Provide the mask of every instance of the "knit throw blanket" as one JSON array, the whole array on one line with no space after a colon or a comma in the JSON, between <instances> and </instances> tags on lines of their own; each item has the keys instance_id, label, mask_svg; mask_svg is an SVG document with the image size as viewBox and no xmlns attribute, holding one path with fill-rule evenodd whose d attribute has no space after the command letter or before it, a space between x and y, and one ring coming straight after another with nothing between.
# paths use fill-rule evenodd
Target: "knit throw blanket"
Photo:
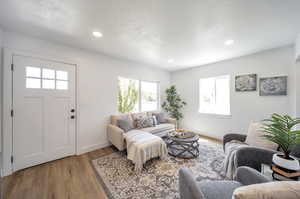
<instances>
[{"instance_id":1,"label":"knit throw blanket","mask_svg":"<svg viewBox=\"0 0 300 199\"><path fill-rule=\"evenodd\" d=\"M133 130L128 132L124 135L127 145L127 158L132 161L135 165L135 171L139 171L142 169L143 165L146 161L156 157L164 158L167 154L167 148L165 142L159 137L147 132L145 132L138 130Z\"/></svg>"},{"instance_id":2,"label":"knit throw blanket","mask_svg":"<svg viewBox=\"0 0 300 199\"><path fill-rule=\"evenodd\" d=\"M235 140L234 140L227 143L226 142L225 149L225 159L223 163L223 170L225 174L225 176L229 179L234 179L235 174L237 167L236 154L237 150L241 148L248 147L248 146L246 143Z\"/></svg>"}]
</instances>

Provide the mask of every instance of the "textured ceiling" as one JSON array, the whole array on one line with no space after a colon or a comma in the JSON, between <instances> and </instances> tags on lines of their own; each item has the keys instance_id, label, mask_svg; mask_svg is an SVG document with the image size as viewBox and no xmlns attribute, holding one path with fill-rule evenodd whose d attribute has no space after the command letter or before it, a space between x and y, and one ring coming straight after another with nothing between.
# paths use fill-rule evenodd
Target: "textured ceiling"
<instances>
[{"instance_id":1,"label":"textured ceiling","mask_svg":"<svg viewBox=\"0 0 300 199\"><path fill-rule=\"evenodd\" d=\"M0 26L6 29L15 31L77 47L91 50L117 57L154 65L169 70L174 70L201 65L252 53L267 49L274 48L294 43L297 34L300 33L300 0L294 0L169 0L21 0L0 0ZM93 38L92 33L95 29L104 33L101 39ZM231 46L224 46L224 40L232 39L236 42ZM168 63L168 59L173 59L174 63Z\"/></svg>"}]
</instances>

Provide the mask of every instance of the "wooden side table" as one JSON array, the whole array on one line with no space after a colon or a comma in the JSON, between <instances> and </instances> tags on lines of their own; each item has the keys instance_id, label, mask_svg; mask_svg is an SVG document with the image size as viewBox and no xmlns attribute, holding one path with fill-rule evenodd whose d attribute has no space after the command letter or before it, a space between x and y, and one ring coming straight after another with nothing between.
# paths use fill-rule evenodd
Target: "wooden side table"
<instances>
[{"instance_id":1,"label":"wooden side table","mask_svg":"<svg viewBox=\"0 0 300 199\"><path fill-rule=\"evenodd\" d=\"M280 169L273 165L262 164L261 167L261 173L269 178L274 181L300 181L300 172L288 173Z\"/></svg>"}]
</instances>

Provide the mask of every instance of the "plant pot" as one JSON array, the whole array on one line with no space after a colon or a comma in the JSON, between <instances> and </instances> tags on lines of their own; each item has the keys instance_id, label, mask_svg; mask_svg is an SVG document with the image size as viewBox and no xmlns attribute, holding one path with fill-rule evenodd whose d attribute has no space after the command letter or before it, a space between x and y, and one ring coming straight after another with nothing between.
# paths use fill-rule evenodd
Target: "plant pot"
<instances>
[{"instance_id":1,"label":"plant pot","mask_svg":"<svg viewBox=\"0 0 300 199\"><path fill-rule=\"evenodd\" d=\"M274 154L272 160L275 165L285 169L296 171L300 170L300 168L299 161L293 157L292 156L288 156L291 158L287 159L283 158L283 155L281 154Z\"/></svg>"}]
</instances>

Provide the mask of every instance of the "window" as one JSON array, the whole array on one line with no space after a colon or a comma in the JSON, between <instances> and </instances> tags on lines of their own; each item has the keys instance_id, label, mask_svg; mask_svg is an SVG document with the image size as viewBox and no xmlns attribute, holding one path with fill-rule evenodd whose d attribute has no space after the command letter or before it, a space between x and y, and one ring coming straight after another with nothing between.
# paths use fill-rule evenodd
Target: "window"
<instances>
[{"instance_id":1,"label":"window","mask_svg":"<svg viewBox=\"0 0 300 199\"><path fill-rule=\"evenodd\" d=\"M26 67L26 88L41 88L41 69L37 67Z\"/></svg>"},{"instance_id":2,"label":"window","mask_svg":"<svg viewBox=\"0 0 300 199\"><path fill-rule=\"evenodd\" d=\"M226 76L222 76L209 78L200 79L199 82L199 112L202 113L211 114L226 115L230 115L230 77L231 76L227 75Z\"/></svg>"},{"instance_id":3,"label":"window","mask_svg":"<svg viewBox=\"0 0 300 199\"><path fill-rule=\"evenodd\" d=\"M42 71L42 88L45 89L55 89L55 70L51 69L47 69L43 68Z\"/></svg>"},{"instance_id":4,"label":"window","mask_svg":"<svg viewBox=\"0 0 300 199\"><path fill-rule=\"evenodd\" d=\"M158 96L159 98L158 89L158 83L156 82L150 82L131 79L119 77L118 80L118 111L121 113L137 112L146 111L153 111L158 109L158 102L159 104Z\"/></svg>"},{"instance_id":5,"label":"window","mask_svg":"<svg viewBox=\"0 0 300 199\"><path fill-rule=\"evenodd\" d=\"M119 77L118 82L118 110L120 113L137 112L139 111L139 82L136 80L128 79Z\"/></svg>"},{"instance_id":6,"label":"window","mask_svg":"<svg viewBox=\"0 0 300 199\"><path fill-rule=\"evenodd\" d=\"M26 67L26 88L35 89L41 89L39 88L46 89L68 90L68 72L64 71L58 71L51 69L35 67L28 67L30 66Z\"/></svg>"},{"instance_id":7,"label":"window","mask_svg":"<svg viewBox=\"0 0 300 199\"><path fill-rule=\"evenodd\" d=\"M149 82L141 81L141 111L153 111L158 109L158 84L155 82Z\"/></svg>"},{"instance_id":8,"label":"window","mask_svg":"<svg viewBox=\"0 0 300 199\"><path fill-rule=\"evenodd\" d=\"M67 90L68 88L68 72L64 71L56 71L56 89L59 90Z\"/></svg>"}]
</instances>

